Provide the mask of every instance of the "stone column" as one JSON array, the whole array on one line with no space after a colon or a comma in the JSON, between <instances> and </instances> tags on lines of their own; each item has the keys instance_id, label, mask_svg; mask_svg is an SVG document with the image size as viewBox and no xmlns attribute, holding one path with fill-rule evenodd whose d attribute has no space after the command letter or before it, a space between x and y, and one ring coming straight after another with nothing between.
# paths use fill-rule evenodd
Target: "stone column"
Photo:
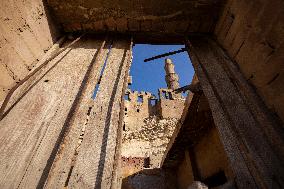
<instances>
[{"instance_id":1,"label":"stone column","mask_svg":"<svg viewBox=\"0 0 284 189\"><path fill-rule=\"evenodd\" d=\"M179 78L177 74L175 72L174 65L171 59L165 59L165 68L164 66L166 73L165 80L166 80L168 88L174 90L179 88Z\"/></svg>"}]
</instances>

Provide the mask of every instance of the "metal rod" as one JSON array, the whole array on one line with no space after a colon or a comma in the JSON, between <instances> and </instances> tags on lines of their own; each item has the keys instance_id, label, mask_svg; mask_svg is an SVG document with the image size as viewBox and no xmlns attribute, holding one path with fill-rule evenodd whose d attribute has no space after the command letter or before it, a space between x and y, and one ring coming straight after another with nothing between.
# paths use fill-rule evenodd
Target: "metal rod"
<instances>
[{"instance_id":1,"label":"metal rod","mask_svg":"<svg viewBox=\"0 0 284 189\"><path fill-rule=\"evenodd\" d=\"M202 89L200 84L198 81L198 83L187 85L185 86L174 90L174 92L179 93L188 91L188 90L192 92L193 93L197 93L202 91Z\"/></svg>"},{"instance_id":2,"label":"metal rod","mask_svg":"<svg viewBox=\"0 0 284 189\"><path fill-rule=\"evenodd\" d=\"M183 52L187 51L187 49L186 48L182 48L179 50L170 52L159 55L149 58L148 58L143 61L146 62L157 59L172 55Z\"/></svg>"}]
</instances>

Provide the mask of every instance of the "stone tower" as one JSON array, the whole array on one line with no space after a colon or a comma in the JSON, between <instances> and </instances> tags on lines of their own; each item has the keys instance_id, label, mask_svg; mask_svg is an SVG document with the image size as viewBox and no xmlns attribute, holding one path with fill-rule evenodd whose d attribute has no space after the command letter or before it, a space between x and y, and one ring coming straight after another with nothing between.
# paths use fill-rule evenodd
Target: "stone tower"
<instances>
[{"instance_id":1,"label":"stone tower","mask_svg":"<svg viewBox=\"0 0 284 189\"><path fill-rule=\"evenodd\" d=\"M179 88L179 78L177 74L175 72L174 65L171 59L167 58L166 60L165 58L165 68L164 66L166 73L165 79L167 83L167 87L170 89L174 90Z\"/></svg>"}]
</instances>

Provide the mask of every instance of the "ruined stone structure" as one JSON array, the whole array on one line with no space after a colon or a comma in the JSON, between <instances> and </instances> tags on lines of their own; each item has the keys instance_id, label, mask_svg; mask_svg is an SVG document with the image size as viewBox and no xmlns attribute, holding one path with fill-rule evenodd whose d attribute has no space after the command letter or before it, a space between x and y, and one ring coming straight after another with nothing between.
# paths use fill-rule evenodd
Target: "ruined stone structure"
<instances>
[{"instance_id":1,"label":"ruined stone structure","mask_svg":"<svg viewBox=\"0 0 284 189\"><path fill-rule=\"evenodd\" d=\"M159 169L148 168L132 180L135 185L145 189L150 184L155 188L196 188L200 187L239 188L284 188L284 126L284 70L283 65L284 35L284 0L189 0L162 0L117 1L111 0L84 0L80 1L60 0L1 0L0 5L0 132L0 188L121 188L121 174L123 146L122 141L123 137L135 140L142 133L146 141L153 134L146 129L146 125L156 128L162 128L160 136L170 136L166 146L162 148L164 152ZM158 102L148 104L149 99L154 98L150 94L129 92L130 96L145 96L145 102L131 101L127 103L124 99L127 92L127 85L131 80L128 75L132 59L132 48L134 43L167 44L184 44L192 63L196 75L191 84L181 89L193 91L184 102L184 108L181 112L173 110L179 97L172 94L173 89L179 90L174 72L168 70L168 82L172 89L161 89ZM168 135L163 121L178 116L181 122ZM136 122L142 127L133 126L130 121L132 116L137 116ZM138 159L146 165L149 160L141 157L132 157ZM151 163L150 153L159 147L152 148L152 143L149 147L150 167ZM134 134L123 136L123 129ZM129 159L125 162L131 162L137 159ZM142 177L146 182L140 183Z\"/></svg>"},{"instance_id":2,"label":"ruined stone structure","mask_svg":"<svg viewBox=\"0 0 284 189\"><path fill-rule=\"evenodd\" d=\"M141 92L128 90L126 94L123 129L122 148L122 157L134 157L149 158L149 168L159 168L168 143L181 117L184 107L185 100L181 95L177 95L172 89L161 89L159 91L159 97L157 98L149 92ZM166 82L170 81L167 78L169 73L166 68ZM164 66L166 66L171 59L167 59ZM179 85L176 80L174 84ZM179 77L175 73L176 78ZM172 61L171 64L173 66Z\"/></svg>"},{"instance_id":3,"label":"ruined stone structure","mask_svg":"<svg viewBox=\"0 0 284 189\"><path fill-rule=\"evenodd\" d=\"M123 132L121 152L122 159L121 176L123 181L122 188L145 188L154 187L165 188L164 180L166 179L165 174L161 168L162 161L169 142L176 128L180 123L181 116L184 108L185 100L181 94L177 94L171 89L161 89L159 91L159 96L157 100L150 92L140 92L128 90L126 93L124 121L123 126ZM169 73L169 69L166 69L166 81L174 83L177 87L179 85L177 80L173 81L173 82L168 79ZM137 159L143 159L145 164L141 166L141 161L137 161L133 163L133 161L128 162L124 159L130 160ZM170 62L172 69L174 65L171 60L167 59L164 63L166 68ZM174 74L176 79L178 75L172 72ZM173 85L169 85L170 88ZM145 162L147 159L147 165Z\"/></svg>"}]
</instances>

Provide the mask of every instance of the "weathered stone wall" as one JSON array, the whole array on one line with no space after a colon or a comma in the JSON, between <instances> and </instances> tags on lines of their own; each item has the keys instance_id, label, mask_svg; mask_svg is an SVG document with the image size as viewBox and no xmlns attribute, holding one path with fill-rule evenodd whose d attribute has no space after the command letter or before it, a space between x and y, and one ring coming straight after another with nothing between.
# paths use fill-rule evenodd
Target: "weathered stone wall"
<instances>
[{"instance_id":1,"label":"weathered stone wall","mask_svg":"<svg viewBox=\"0 0 284 189\"><path fill-rule=\"evenodd\" d=\"M175 188L175 176L170 176L170 172L159 169L169 141L179 121L180 116L181 116L184 104L184 100L180 99L179 100L161 99L157 102L150 93L144 92L140 93L136 91L132 92L129 89L126 94L129 99L125 100L124 130L122 140L122 150L121 148L122 164L121 177L123 178L122 189L137 189L152 188L154 189ZM154 100L155 104L151 104L151 98ZM142 99L138 103L138 95ZM165 113L166 112L172 113L172 115ZM182 107L173 107L179 105Z\"/></svg>"},{"instance_id":2,"label":"weathered stone wall","mask_svg":"<svg viewBox=\"0 0 284 189\"><path fill-rule=\"evenodd\" d=\"M188 116L183 123L179 134L177 138L175 138L175 143L169 154L172 154L166 160L162 168L170 168L175 170L177 184L179 189L186 189L196 181L201 181L207 184L210 182L207 180L218 174L224 174L224 182L220 184L224 184L228 180L232 180L233 178L232 172L222 143L221 142L217 129L214 124L211 115L209 105L205 96L203 95L197 98L198 94L195 94L189 108ZM193 114L193 112L197 112L199 114Z\"/></svg>"},{"instance_id":3,"label":"weathered stone wall","mask_svg":"<svg viewBox=\"0 0 284 189\"><path fill-rule=\"evenodd\" d=\"M284 171L281 161L283 158L283 134L282 127L266 108L261 100L239 70L236 64L232 61L217 43L206 37L199 37L191 40L188 44L191 59L203 89L204 93L208 100L214 120L216 126L235 175L235 180L238 188L260 188L264 185L268 187L279 186L284 186L283 180L280 175L283 175Z\"/></svg>"},{"instance_id":4,"label":"weathered stone wall","mask_svg":"<svg viewBox=\"0 0 284 189\"><path fill-rule=\"evenodd\" d=\"M174 118L161 119L156 116L152 116L145 119L143 124L137 130L129 131L123 133L122 156L129 157L150 157L150 167L156 167L154 168L160 167L160 164L168 143L176 126L178 122L178 119Z\"/></svg>"},{"instance_id":5,"label":"weathered stone wall","mask_svg":"<svg viewBox=\"0 0 284 189\"><path fill-rule=\"evenodd\" d=\"M184 153L184 157L182 161L180 163L176 171L177 179L178 188L181 189L188 189L188 185L189 186L193 183L194 179L194 177L192 169L191 161L189 156L189 152L186 150Z\"/></svg>"},{"instance_id":6,"label":"weathered stone wall","mask_svg":"<svg viewBox=\"0 0 284 189\"><path fill-rule=\"evenodd\" d=\"M180 119L182 115L182 113L184 106L185 100L183 99L179 99L173 100L161 98L159 102L158 103L158 108L160 117L161 117L165 119L169 118L173 118Z\"/></svg>"},{"instance_id":7,"label":"weathered stone wall","mask_svg":"<svg viewBox=\"0 0 284 189\"><path fill-rule=\"evenodd\" d=\"M20 94L20 101L14 102L13 108L7 110L7 115L1 120L0 125L1 134L0 138L1 142L0 150L1 154L0 175L0 188L43 188L44 181L41 180L48 174L48 167L51 165L62 136L62 133L66 132L68 125L72 128L73 139L76 147L78 143L82 128L86 120L89 107L86 102L81 104L79 112L76 107L79 100L77 96L83 98L90 99L93 88L84 95L80 89L85 82L85 78L90 76L88 70L96 53L103 40L88 40L80 41L60 54L38 73L31 78L27 83L30 83L29 87ZM62 160L58 158L56 163L64 162L64 166L60 168L60 176L51 178L57 180L56 184L65 183L69 168L69 164L72 160L72 155L65 159L64 153L60 153ZM69 122L71 118L70 111L75 118L76 127ZM72 148L66 143L63 145L73 154ZM52 171L53 175L56 175L56 171ZM77 123L79 119L82 123ZM58 188L54 186L50 188Z\"/></svg>"},{"instance_id":8,"label":"weathered stone wall","mask_svg":"<svg viewBox=\"0 0 284 189\"><path fill-rule=\"evenodd\" d=\"M224 171L226 176L229 181L230 177L232 180L232 174L229 163L222 144L220 140L218 132L215 126L206 133L194 147L193 149L194 159L195 159L198 172L198 176L199 176L201 180L203 180L219 172L220 171Z\"/></svg>"},{"instance_id":9,"label":"weathered stone wall","mask_svg":"<svg viewBox=\"0 0 284 189\"><path fill-rule=\"evenodd\" d=\"M175 118L179 119L181 118L185 103L185 98L180 94L182 93L176 93L171 89L161 88L158 90L159 100L157 104L157 115L158 115L162 118Z\"/></svg>"},{"instance_id":10,"label":"weathered stone wall","mask_svg":"<svg viewBox=\"0 0 284 189\"><path fill-rule=\"evenodd\" d=\"M60 34L57 26L51 18L49 13L44 5L44 0L35 0L29 1L25 0L21 1L11 0L12 1L4 0L0 4L0 81L0 102L4 98L8 91L18 81L24 78L29 72L43 56L46 52L58 38Z\"/></svg>"},{"instance_id":11,"label":"weathered stone wall","mask_svg":"<svg viewBox=\"0 0 284 189\"><path fill-rule=\"evenodd\" d=\"M152 34L152 42L158 38L168 41L173 39L170 37L165 37L165 35L169 34L173 37L178 36L184 36L185 33L198 32L212 32L216 21L219 15L219 11L223 6L225 0L217 0L213 1L209 0L192 0L188 1L180 0L173 1L169 0L157 1L148 0L132 1L128 1L106 0L102 1L86 0L77 1L69 0L62 1L58 0L48 0L48 2L58 19L63 26L65 31L71 32L69 31L89 30L93 32L103 32L108 31L124 33L138 33L143 38Z\"/></svg>"},{"instance_id":12,"label":"weathered stone wall","mask_svg":"<svg viewBox=\"0 0 284 189\"><path fill-rule=\"evenodd\" d=\"M124 119L121 156L122 156L122 165L121 176L123 180L122 185L123 189L155 188L159 189L170 188L175 188L175 178L173 175L174 181L167 182L166 175L170 172L160 169L169 142L175 130L178 125L184 109L185 100L180 93L178 94L172 91L179 86L178 77L175 73L174 81L173 85L171 74L174 74L174 65L166 62L166 80L168 84L168 87L173 86L169 89L159 89L158 92L159 97L158 99L150 93L127 90L125 96L125 100Z\"/></svg>"},{"instance_id":13,"label":"weathered stone wall","mask_svg":"<svg viewBox=\"0 0 284 189\"><path fill-rule=\"evenodd\" d=\"M191 148L186 149L184 152L184 157L178 164L176 171L177 179L177 183L180 189L186 189L196 181L201 181L207 184L209 178L215 176L214 180L217 180L216 175L224 172L225 177L224 183L227 182L233 181L234 177L222 144L219 137L216 127L212 127L207 131L203 135L198 142L198 143Z\"/></svg>"},{"instance_id":14,"label":"weathered stone wall","mask_svg":"<svg viewBox=\"0 0 284 189\"><path fill-rule=\"evenodd\" d=\"M130 39L114 39L104 40L96 36L86 35L73 45L50 62L41 70L20 87L21 91L19 99L6 109L4 116L0 123L1 142L0 149L0 188L112 188L118 188L115 182L117 165L115 157L119 149L120 132L122 128L122 122L120 114L123 110L121 102L123 98L127 81L127 76L131 59L131 46ZM94 91L94 84L99 84L95 99L92 98ZM112 48L109 47L112 42Z\"/></svg>"},{"instance_id":15,"label":"weathered stone wall","mask_svg":"<svg viewBox=\"0 0 284 189\"><path fill-rule=\"evenodd\" d=\"M258 93L265 102L267 106L283 120L284 120L284 89L283 85L284 81L284 63L283 65L284 56L284 2L281 0L268 1L270 0L254 0L248 2L244 0L229 0L219 20L215 30L215 34L219 43L223 46L231 57L233 59L237 62L246 79L256 88Z\"/></svg>"},{"instance_id":16,"label":"weathered stone wall","mask_svg":"<svg viewBox=\"0 0 284 189\"><path fill-rule=\"evenodd\" d=\"M123 157L125 156L121 157L122 164L121 165L123 168L121 172L122 177L124 178L130 175L132 175L138 172L143 170L146 164L148 164L147 159L149 158L141 157Z\"/></svg>"},{"instance_id":17,"label":"weathered stone wall","mask_svg":"<svg viewBox=\"0 0 284 189\"><path fill-rule=\"evenodd\" d=\"M122 161L122 170L121 176L123 179L122 189L132 188L138 189L147 188L159 189L170 188L176 188L175 176L170 175L172 171L160 169L168 144L175 130L179 123L184 108L185 100L181 95L174 95L172 89L159 89L159 100L149 93L133 91L128 90L125 97L124 126L124 130L122 140L122 147L121 151ZM164 98L162 94L163 90L166 93ZM145 165L142 166L142 158ZM139 96L141 100L137 100Z\"/></svg>"},{"instance_id":18,"label":"weathered stone wall","mask_svg":"<svg viewBox=\"0 0 284 189\"><path fill-rule=\"evenodd\" d=\"M126 94L125 98L129 98L125 101L124 122L124 130L130 130L134 131L140 128L144 124L144 120L150 116L151 115L155 115L157 110L157 108L156 104L152 104L151 105L150 99L153 99L155 103L156 103L155 97L150 93L148 92L144 92L132 91L128 89L126 93Z\"/></svg>"},{"instance_id":19,"label":"weathered stone wall","mask_svg":"<svg viewBox=\"0 0 284 189\"><path fill-rule=\"evenodd\" d=\"M117 164L116 157L120 148L119 143L122 130L122 121L121 111L123 111L123 106L122 102L125 92L129 69L131 62L131 52L132 44L129 38L124 39L122 38L117 39L115 38L109 51L101 77L99 84L98 90L95 96L92 110L90 113L90 119L84 135L84 138L76 159L76 163L72 172L68 188L117 188L116 184L117 180L116 175Z\"/></svg>"},{"instance_id":20,"label":"weathered stone wall","mask_svg":"<svg viewBox=\"0 0 284 189\"><path fill-rule=\"evenodd\" d=\"M177 187L174 173L170 170L152 169L144 169L144 170L137 173L123 180L122 189L172 189L177 189Z\"/></svg>"}]
</instances>

